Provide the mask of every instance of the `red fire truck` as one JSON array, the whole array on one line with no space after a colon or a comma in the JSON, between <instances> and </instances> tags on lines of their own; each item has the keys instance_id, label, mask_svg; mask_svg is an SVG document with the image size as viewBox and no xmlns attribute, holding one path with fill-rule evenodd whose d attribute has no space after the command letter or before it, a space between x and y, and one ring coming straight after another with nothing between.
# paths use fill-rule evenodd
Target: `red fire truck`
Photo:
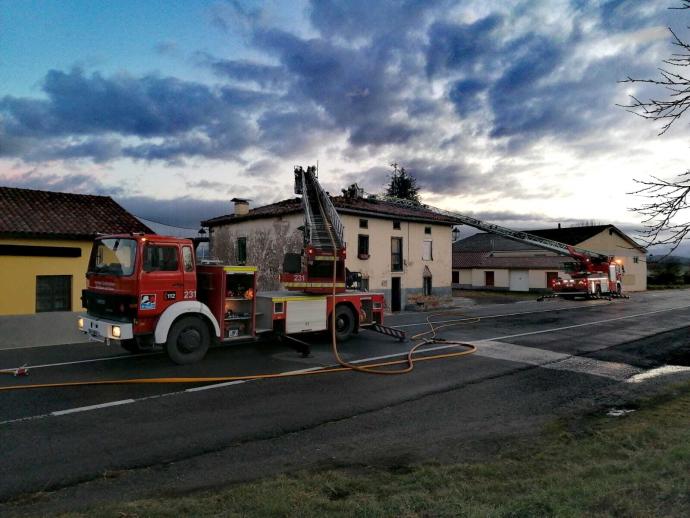
<instances>
[{"instance_id":1,"label":"red fire truck","mask_svg":"<svg viewBox=\"0 0 690 518\"><path fill-rule=\"evenodd\" d=\"M287 289L294 291L257 292L255 266L197 264L192 240L154 235L135 234L102 236L95 239L87 274L87 286L82 295L83 306L88 311L78 319L78 327L93 340L119 344L128 351L137 352L163 346L172 360L180 365L195 362L204 357L213 338L225 342L253 339L261 335L272 333L285 336L327 330L334 310L337 340L344 341L364 327L400 339L404 339L404 333L383 326L384 294L345 290L345 245L342 235L342 223L316 178L315 169L295 168L296 191L302 194L305 213L305 245L303 254L287 254L284 266ZM336 267L335 298L326 294L333 291L333 263Z\"/></svg>"},{"instance_id":2,"label":"red fire truck","mask_svg":"<svg viewBox=\"0 0 690 518\"><path fill-rule=\"evenodd\" d=\"M620 260L610 256L525 232L482 221L454 211L450 211L427 205L383 196L387 202L411 208L420 208L456 219L458 224L464 224L486 232L493 233L515 241L532 245L562 255L570 257L574 260L566 264L566 268L569 278L560 277L553 280L550 287L555 295L567 299L572 299L576 297L595 298L604 296L611 297L623 297L622 277L625 272Z\"/></svg>"}]
</instances>

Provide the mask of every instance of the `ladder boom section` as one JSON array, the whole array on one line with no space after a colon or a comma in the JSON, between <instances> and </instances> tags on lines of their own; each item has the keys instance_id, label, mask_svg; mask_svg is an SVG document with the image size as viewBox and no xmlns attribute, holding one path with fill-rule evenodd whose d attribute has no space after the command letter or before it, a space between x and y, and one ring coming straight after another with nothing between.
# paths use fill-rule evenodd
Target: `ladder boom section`
<instances>
[{"instance_id":1,"label":"ladder boom section","mask_svg":"<svg viewBox=\"0 0 690 518\"><path fill-rule=\"evenodd\" d=\"M422 208L440 215L446 216L455 219L460 223L519 242L529 244L563 255L573 257L577 259L587 258L599 261L608 261L609 257L600 253L573 246L557 241L545 238L522 231L515 230L495 224L485 222L477 219L454 211L450 211L424 204L419 204L406 200L385 196L381 198L386 201L412 208Z\"/></svg>"},{"instance_id":2,"label":"ladder boom section","mask_svg":"<svg viewBox=\"0 0 690 518\"><path fill-rule=\"evenodd\" d=\"M302 194L302 203L305 219L305 245L324 251L333 252L333 245L331 241L331 234L335 242L336 251L344 249L343 224L328 195L318 181L316 174L316 168L312 166L305 169L298 165L295 169L295 194Z\"/></svg>"}]
</instances>

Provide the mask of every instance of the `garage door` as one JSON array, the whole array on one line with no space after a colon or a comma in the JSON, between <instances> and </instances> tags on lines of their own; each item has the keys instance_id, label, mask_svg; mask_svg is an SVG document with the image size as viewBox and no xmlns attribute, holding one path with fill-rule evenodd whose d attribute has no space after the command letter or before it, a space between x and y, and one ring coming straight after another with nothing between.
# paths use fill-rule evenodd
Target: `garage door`
<instances>
[{"instance_id":1,"label":"garage door","mask_svg":"<svg viewBox=\"0 0 690 518\"><path fill-rule=\"evenodd\" d=\"M528 270L510 270L510 291L529 291L529 279Z\"/></svg>"}]
</instances>

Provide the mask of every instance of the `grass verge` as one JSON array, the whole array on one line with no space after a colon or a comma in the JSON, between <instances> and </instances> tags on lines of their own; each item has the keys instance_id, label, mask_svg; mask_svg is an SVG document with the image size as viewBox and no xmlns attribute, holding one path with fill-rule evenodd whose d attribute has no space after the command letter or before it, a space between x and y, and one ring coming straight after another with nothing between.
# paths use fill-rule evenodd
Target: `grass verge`
<instances>
[{"instance_id":1,"label":"grass verge","mask_svg":"<svg viewBox=\"0 0 690 518\"><path fill-rule=\"evenodd\" d=\"M498 516L503 517L538 516L687 516L690 504L690 383L672 388L663 395L641 402L636 412L617 418L597 415L555 424L539 439L527 445L513 446L489 462L448 465L421 465L392 468L358 467L320 471L306 471L248 483L236 484L220 491L198 493L182 497L140 500L69 516L341 516Z\"/></svg>"}]
</instances>

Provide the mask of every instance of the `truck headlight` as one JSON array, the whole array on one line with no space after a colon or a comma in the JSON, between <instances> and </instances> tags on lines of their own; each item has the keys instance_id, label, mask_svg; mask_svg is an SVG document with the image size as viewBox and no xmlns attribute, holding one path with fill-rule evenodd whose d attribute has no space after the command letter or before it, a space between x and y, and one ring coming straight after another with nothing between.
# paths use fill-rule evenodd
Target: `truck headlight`
<instances>
[{"instance_id":1,"label":"truck headlight","mask_svg":"<svg viewBox=\"0 0 690 518\"><path fill-rule=\"evenodd\" d=\"M118 338L122 337L121 336L121 330L120 326L113 326L112 329L112 333L113 337Z\"/></svg>"},{"instance_id":2,"label":"truck headlight","mask_svg":"<svg viewBox=\"0 0 690 518\"><path fill-rule=\"evenodd\" d=\"M84 320L81 316L79 319L78 317L78 327L80 330L84 330Z\"/></svg>"}]
</instances>

